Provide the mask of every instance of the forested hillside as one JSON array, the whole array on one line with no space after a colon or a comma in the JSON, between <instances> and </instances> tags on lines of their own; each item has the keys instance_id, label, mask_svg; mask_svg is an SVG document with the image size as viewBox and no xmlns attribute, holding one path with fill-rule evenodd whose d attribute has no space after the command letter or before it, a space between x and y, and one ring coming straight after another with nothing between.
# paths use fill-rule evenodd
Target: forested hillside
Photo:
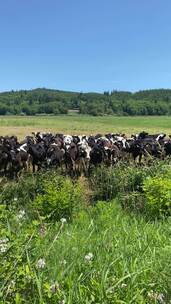
<instances>
[{"instance_id":1,"label":"forested hillside","mask_svg":"<svg viewBox=\"0 0 171 304\"><path fill-rule=\"evenodd\" d=\"M169 90L164 89L140 91L135 93L120 91L104 92L103 94L97 93L88 93L72 92L53 90L43 88L41 89L14 91L0 93L0 115L25 115L48 114L67 114L69 110L78 110L79 113L84 114L89 114L94 116L101 115L150 115L171 115L171 89Z\"/></svg>"}]
</instances>

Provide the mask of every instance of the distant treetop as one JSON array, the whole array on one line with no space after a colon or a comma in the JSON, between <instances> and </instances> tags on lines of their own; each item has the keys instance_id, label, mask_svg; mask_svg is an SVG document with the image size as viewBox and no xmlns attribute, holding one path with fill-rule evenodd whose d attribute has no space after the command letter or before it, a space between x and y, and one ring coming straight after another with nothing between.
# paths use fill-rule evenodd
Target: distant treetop
<instances>
[{"instance_id":1,"label":"distant treetop","mask_svg":"<svg viewBox=\"0 0 171 304\"><path fill-rule=\"evenodd\" d=\"M128 91L120 91L114 90L110 92L106 91L103 93L90 92L90 93L64 91L44 88L38 88L31 90L24 90L4 92L0 93L0 115L25 115L48 114L58 115L59 114L67 114L69 110L75 110L79 113L88 114L95 116L100 115L171 115L171 89L158 89L144 90L132 93Z\"/></svg>"}]
</instances>

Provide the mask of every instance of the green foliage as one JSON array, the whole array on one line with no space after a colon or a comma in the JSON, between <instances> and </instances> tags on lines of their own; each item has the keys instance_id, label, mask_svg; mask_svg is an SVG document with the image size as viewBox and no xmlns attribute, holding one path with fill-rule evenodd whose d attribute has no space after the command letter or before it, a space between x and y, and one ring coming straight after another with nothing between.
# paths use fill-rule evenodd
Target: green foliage
<instances>
[{"instance_id":1,"label":"green foliage","mask_svg":"<svg viewBox=\"0 0 171 304\"><path fill-rule=\"evenodd\" d=\"M152 219L161 216L167 216L171 215L171 173L170 166L165 162L156 162L151 166L147 166L139 167L132 164L131 166L120 164L116 167L112 168L101 167L94 170L90 178L90 186L93 191L93 196L95 201L100 200L104 200L109 201L115 197L121 204L124 209L131 211L142 213L142 212L147 216Z\"/></svg>"},{"instance_id":2,"label":"green foliage","mask_svg":"<svg viewBox=\"0 0 171 304\"><path fill-rule=\"evenodd\" d=\"M143 193L141 193L137 191L132 191L134 192L123 193L125 194L120 194L119 200L122 206L125 210L137 213L145 213L146 211L146 201ZM151 215L150 213L150 217L151 219Z\"/></svg>"},{"instance_id":3,"label":"green foliage","mask_svg":"<svg viewBox=\"0 0 171 304\"><path fill-rule=\"evenodd\" d=\"M166 216L171 215L171 176L169 176L165 174L166 175L160 176L158 175L154 177L149 178L144 181L144 185L143 189L145 194L146 204L147 213L153 215L153 217Z\"/></svg>"},{"instance_id":4,"label":"green foliage","mask_svg":"<svg viewBox=\"0 0 171 304\"><path fill-rule=\"evenodd\" d=\"M120 175L120 173L118 169L116 175L116 170L113 168L107 168L104 166L102 167L98 167L92 171L90 178L90 186L93 192L93 196L95 201L100 200L110 200L116 197L119 191Z\"/></svg>"},{"instance_id":5,"label":"green foliage","mask_svg":"<svg viewBox=\"0 0 171 304\"><path fill-rule=\"evenodd\" d=\"M140 91L135 93L118 91L104 92L104 94L96 93L84 93L68 92L56 90L52 90L43 88L27 91L20 90L22 91L0 93L0 115L16 114L21 115L50 114L58 115L59 114L67 114L69 109L77 110L81 113L96 116L109 115L107 114L114 115L171 115L171 90L163 90L165 89Z\"/></svg>"},{"instance_id":6,"label":"green foliage","mask_svg":"<svg viewBox=\"0 0 171 304\"><path fill-rule=\"evenodd\" d=\"M57 173L52 171L50 172L43 172L35 174L25 175L21 177L18 183L13 182L5 186L0 194L0 201L9 209L11 205L17 208L27 208L28 212L36 219L40 216L47 217L47 219L59 220L62 217L66 217L67 219L71 219L81 206L81 203L84 199L84 189L82 184L78 182L74 182L69 178L62 177Z\"/></svg>"},{"instance_id":7,"label":"green foliage","mask_svg":"<svg viewBox=\"0 0 171 304\"><path fill-rule=\"evenodd\" d=\"M19 91L13 92L15 91L0 93L0 115L11 114L25 115L46 114L67 114L68 110L68 102L70 97L70 93L65 93L53 90L41 89L37 89L29 91Z\"/></svg>"},{"instance_id":8,"label":"green foliage","mask_svg":"<svg viewBox=\"0 0 171 304\"><path fill-rule=\"evenodd\" d=\"M1 193L0 194L0 201L4 204L6 204L6 206L15 204L18 207L25 206L23 207L28 206L35 197L38 192L41 191L41 183L42 175L36 174L38 175L28 174L27 176L25 175L21 176L21 177L18 183L14 183L14 182L9 183L3 188Z\"/></svg>"},{"instance_id":9,"label":"green foliage","mask_svg":"<svg viewBox=\"0 0 171 304\"><path fill-rule=\"evenodd\" d=\"M95 169L92 173L90 177L90 186L94 192L94 196L95 200L111 200L117 196L121 193L123 194L133 192L135 191L142 192L143 182L146 177L154 174L154 170L161 170L161 164L156 163L151 167L147 166L139 167L133 164L129 167L127 163L123 164L119 164L115 167L106 168L105 166Z\"/></svg>"},{"instance_id":10,"label":"green foliage","mask_svg":"<svg viewBox=\"0 0 171 304\"><path fill-rule=\"evenodd\" d=\"M169 303L171 291L171 281L170 220L148 223L142 218L126 214L115 202L107 203L100 201L95 206L80 210L73 221L64 225L60 223L47 223L44 219L32 220L26 209L24 217L18 217L20 209L15 209L10 206L10 210L1 209L0 250L2 241L8 239L6 252L0 252L0 302L5 304L22 303L83 303L107 303L159 303L157 299L163 298L165 303Z\"/></svg>"},{"instance_id":11,"label":"green foliage","mask_svg":"<svg viewBox=\"0 0 171 304\"><path fill-rule=\"evenodd\" d=\"M43 194L38 194L35 199L33 203L33 207L36 213L37 212L42 216L46 217L51 220L60 220L61 218L65 218L71 220L78 211L81 206L81 197L83 200L82 188L78 183L74 183L68 178L60 177L55 175L50 181L46 180L44 181L42 186Z\"/></svg>"},{"instance_id":12,"label":"green foliage","mask_svg":"<svg viewBox=\"0 0 171 304\"><path fill-rule=\"evenodd\" d=\"M57 172L42 172L32 175L25 176L17 182L11 182L3 186L0 196L0 304L33 303L51 304L62 303L74 304L81 303L101 304L130 303L169 303L171 292L171 257L170 232L171 216L158 221L156 217L163 215L170 215L171 186L171 173L170 166L161 162L149 167L128 166L127 164L113 168L97 168L92 174L90 180L91 189L94 193L95 206L88 205L85 209L84 198L85 189L83 181L73 181L66 177L59 176ZM139 214L127 212L127 210L149 212L150 219L155 217L155 221L149 221ZM98 199L104 197L108 199L108 203ZM65 217L67 221L57 221ZM115 200L111 201L114 196Z\"/></svg>"}]
</instances>

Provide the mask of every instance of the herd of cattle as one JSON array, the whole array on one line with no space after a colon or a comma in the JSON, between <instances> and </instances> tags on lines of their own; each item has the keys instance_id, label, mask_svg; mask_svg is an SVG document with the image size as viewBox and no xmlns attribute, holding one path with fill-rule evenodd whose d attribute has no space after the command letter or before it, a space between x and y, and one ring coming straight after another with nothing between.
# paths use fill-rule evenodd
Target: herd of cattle
<instances>
[{"instance_id":1,"label":"herd of cattle","mask_svg":"<svg viewBox=\"0 0 171 304\"><path fill-rule=\"evenodd\" d=\"M109 166L113 165L120 161L130 161L131 159L138 162L150 160L154 158L164 159L167 156L171 155L171 136L167 137L164 133L151 135L144 131L128 138L125 134L115 134L111 133L104 136L100 134L88 136L80 135L82 136L45 133L38 132L26 137L25 139L20 142L16 136L0 136L0 171L1 175L11 175L15 178L21 170L30 171L40 170L42 168L62 167L67 172L73 175L83 172L87 174L92 167L103 163Z\"/></svg>"}]
</instances>

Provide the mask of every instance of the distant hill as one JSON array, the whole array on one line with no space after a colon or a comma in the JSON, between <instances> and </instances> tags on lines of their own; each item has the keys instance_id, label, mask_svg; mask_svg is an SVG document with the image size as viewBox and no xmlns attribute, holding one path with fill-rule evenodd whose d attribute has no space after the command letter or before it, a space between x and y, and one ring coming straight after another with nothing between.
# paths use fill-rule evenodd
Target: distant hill
<instances>
[{"instance_id":1,"label":"distant hill","mask_svg":"<svg viewBox=\"0 0 171 304\"><path fill-rule=\"evenodd\" d=\"M171 89L161 89L145 90L133 93L124 91L116 91L100 93L85 93L54 90L43 88L38 88L33 90L25 90L5 92L0 93L0 115L27 115L50 114L56 115L61 114L67 114L69 110L74 110L79 113L84 114L89 114L94 116L101 115L171 115Z\"/></svg>"}]
</instances>

